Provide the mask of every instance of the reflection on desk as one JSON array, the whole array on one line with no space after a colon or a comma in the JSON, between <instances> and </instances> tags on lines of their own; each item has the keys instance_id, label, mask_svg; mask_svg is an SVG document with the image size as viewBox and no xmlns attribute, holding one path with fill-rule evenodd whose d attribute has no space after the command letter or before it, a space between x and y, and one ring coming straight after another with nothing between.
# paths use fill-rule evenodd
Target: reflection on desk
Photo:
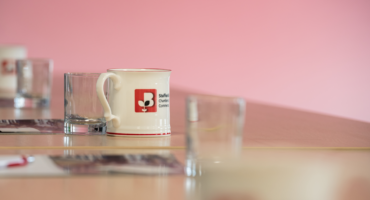
<instances>
[{"instance_id":1,"label":"reflection on desk","mask_svg":"<svg viewBox=\"0 0 370 200\"><path fill-rule=\"evenodd\" d=\"M160 200L173 199L192 199L193 195L197 194L199 183L203 184L203 197L213 200L220 199L266 200L271 198L276 199L345 200L370 200L370 170L370 127L369 123L263 104L252 102L247 102L242 157L239 164L232 166L234 170L223 171L219 168L210 169L202 172L212 176L196 177L187 177L180 175L158 177L150 176L91 177L65 178L58 177L42 178L0 178L0 191L2 199L92 199L156 199ZM88 154L98 155L105 154L172 153L181 164L186 165L185 138L185 96L190 93L171 89L171 121L172 137L158 139L144 139L112 138L104 136L79 136L24 134L0 134L0 154L22 154L65 155ZM63 118L63 106L62 101L56 106L51 106L51 110L41 110L0 108L0 119L29 118ZM244 193L229 193L228 188L237 190L236 183L240 185ZM151 149L147 146L157 147Z\"/></svg>"}]
</instances>

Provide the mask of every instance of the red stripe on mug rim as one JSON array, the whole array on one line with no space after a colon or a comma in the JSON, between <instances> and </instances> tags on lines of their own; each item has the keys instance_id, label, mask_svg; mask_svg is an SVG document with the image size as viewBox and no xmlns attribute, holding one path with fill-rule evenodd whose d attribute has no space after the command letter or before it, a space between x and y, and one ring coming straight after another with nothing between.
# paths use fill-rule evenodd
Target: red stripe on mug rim
<instances>
[{"instance_id":1,"label":"red stripe on mug rim","mask_svg":"<svg viewBox=\"0 0 370 200\"><path fill-rule=\"evenodd\" d=\"M169 69L155 68L125 68L127 69L119 68L111 68L106 70L109 70L107 71L111 70L115 71L132 72L170 72L173 71ZM154 71L149 71L152 70Z\"/></svg>"},{"instance_id":2,"label":"red stripe on mug rim","mask_svg":"<svg viewBox=\"0 0 370 200\"><path fill-rule=\"evenodd\" d=\"M127 133L120 133L106 132L107 134L114 135L119 135L134 136L160 136L167 135L171 135L170 131L169 133L159 133L147 134L143 134Z\"/></svg>"}]
</instances>

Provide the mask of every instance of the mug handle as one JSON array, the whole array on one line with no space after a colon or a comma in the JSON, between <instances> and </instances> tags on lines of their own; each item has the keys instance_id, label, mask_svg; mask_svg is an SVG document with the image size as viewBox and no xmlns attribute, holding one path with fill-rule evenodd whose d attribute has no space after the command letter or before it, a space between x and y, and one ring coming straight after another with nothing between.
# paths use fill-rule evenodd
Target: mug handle
<instances>
[{"instance_id":1,"label":"mug handle","mask_svg":"<svg viewBox=\"0 0 370 200\"><path fill-rule=\"evenodd\" d=\"M122 83L121 78L117 75L113 73L109 72L105 73L102 73L99 77L96 84L96 89L97 95L101 103L104 110L104 116L107 122L111 120L112 120L113 126L116 128L118 128L120 124L120 119L119 117L112 114L111 109L106 98L104 94L104 84L107 78L111 78L114 84L114 88L115 90L119 90L121 87Z\"/></svg>"}]
</instances>

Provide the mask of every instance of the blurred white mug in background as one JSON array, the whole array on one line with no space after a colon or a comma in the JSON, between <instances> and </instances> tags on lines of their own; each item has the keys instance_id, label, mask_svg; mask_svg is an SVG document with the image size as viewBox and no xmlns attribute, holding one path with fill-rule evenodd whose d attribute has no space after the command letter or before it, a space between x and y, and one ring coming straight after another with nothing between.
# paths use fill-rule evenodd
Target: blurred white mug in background
<instances>
[{"instance_id":1,"label":"blurred white mug in background","mask_svg":"<svg viewBox=\"0 0 370 200\"><path fill-rule=\"evenodd\" d=\"M13 101L16 95L16 90L17 82L16 78L17 74L16 73L15 60L18 59L23 59L27 57L27 52L26 47L22 46L12 45L0 45L0 99L6 101L8 100L10 102L9 106L13 106Z\"/></svg>"}]
</instances>

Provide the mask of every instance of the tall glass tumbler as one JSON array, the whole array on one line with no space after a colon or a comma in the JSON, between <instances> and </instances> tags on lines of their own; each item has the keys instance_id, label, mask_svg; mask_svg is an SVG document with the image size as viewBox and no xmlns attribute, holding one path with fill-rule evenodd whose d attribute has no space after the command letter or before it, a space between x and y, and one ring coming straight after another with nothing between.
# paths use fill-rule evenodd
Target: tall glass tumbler
<instances>
[{"instance_id":1,"label":"tall glass tumbler","mask_svg":"<svg viewBox=\"0 0 370 200\"><path fill-rule=\"evenodd\" d=\"M53 61L48 59L23 59L21 60L16 60L17 86L16 92L16 96L14 100L14 106L17 108L29 108L50 107L50 95L51 91L52 79Z\"/></svg>"},{"instance_id":2,"label":"tall glass tumbler","mask_svg":"<svg viewBox=\"0 0 370 200\"><path fill-rule=\"evenodd\" d=\"M106 128L106 122L104 116L104 111L96 93L96 83L101 73L64 73L64 80L65 118L64 116L65 124L64 129L66 134L105 134ZM106 92L106 83L103 88Z\"/></svg>"}]
</instances>

